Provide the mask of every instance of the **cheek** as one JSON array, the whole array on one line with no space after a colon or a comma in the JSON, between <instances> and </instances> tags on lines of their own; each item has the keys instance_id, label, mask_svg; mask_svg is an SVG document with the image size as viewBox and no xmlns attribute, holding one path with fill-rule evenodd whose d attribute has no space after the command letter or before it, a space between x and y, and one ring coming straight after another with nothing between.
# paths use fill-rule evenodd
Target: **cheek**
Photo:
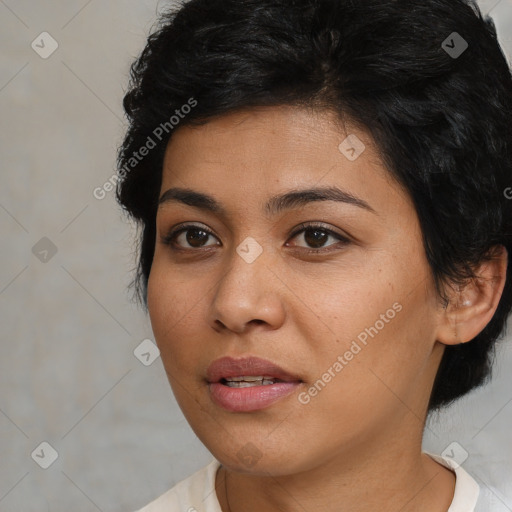
<instances>
[{"instance_id":1,"label":"cheek","mask_svg":"<svg viewBox=\"0 0 512 512\"><path fill-rule=\"evenodd\" d=\"M332 278L322 292L305 286L303 294L306 303L315 304L313 310L321 321L314 325L310 322L302 327L316 343L308 348L308 360L315 361L315 377L321 377L341 356L343 369L337 364L338 375L344 374L345 378L333 379L339 382L331 387L346 386L346 379L350 379L350 388L362 386L366 388L371 385L370 381L379 381L374 373L383 378L391 385L406 390L408 382L415 379L415 373L422 371L427 363L435 338L435 296L433 292L427 264L419 250L416 254L402 254L382 252L367 259L362 272L346 272ZM342 397L341 387L336 396ZM410 265L402 265L401 261L407 261Z\"/></svg>"},{"instance_id":2,"label":"cheek","mask_svg":"<svg viewBox=\"0 0 512 512\"><path fill-rule=\"evenodd\" d=\"M354 304L345 303L346 309L337 317L337 330L344 334L336 348L330 350L327 358L323 357L323 365L318 367L318 379L331 379L326 373L330 370L336 375L320 394L318 404L334 404L335 415L341 422L346 415L362 424L368 423L368 411L382 420L393 411L407 411L406 403L415 411L420 398L428 389L428 368L432 347L435 341L435 330L430 308L430 295L422 283L406 279L393 282L393 288L389 283L374 282L373 299L364 301L362 296L354 297Z\"/></svg>"},{"instance_id":3,"label":"cheek","mask_svg":"<svg viewBox=\"0 0 512 512\"><path fill-rule=\"evenodd\" d=\"M168 306L172 299L169 295L169 289L163 275L159 270L158 264L154 262L149 276L147 290L147 297L148 309L152 327L157 342L160 346L161 341L160 337L164 324L172 325L172 314L173 309Z\"/></svg>"},{"instance_id":4,"label":"cheek","mask_svg":"<svg viewBox=\"0 0 512 512\"><path fill-rule=\"evenodd\" d=\"M190 297L190 292L180 280L174 278L172 271L165 271L156 259L152 267L148 282L148 290L147 294L148 302L148 309L152 327L156 340L163 357L172 347L173 341L180 338L179 333L184 331L186 327L187 317L187 312L190 308L188 304Z\"/></svg>"},{"instance_id":5,"label":"cheek","mask_svg":"<svg viewBox=\"0 0 512 512\"><path fill-rule=\"evenodd\" d=\"M200 278L187 275L156 258L149 277L147 297L148 301L148 308L152 329L165 367L168 373L186 372L188 367L194 367L201 356L201 342L206 341L199 331L202 327L204 333L206 291L211 287Z\"/></svg>"}]
</instances>

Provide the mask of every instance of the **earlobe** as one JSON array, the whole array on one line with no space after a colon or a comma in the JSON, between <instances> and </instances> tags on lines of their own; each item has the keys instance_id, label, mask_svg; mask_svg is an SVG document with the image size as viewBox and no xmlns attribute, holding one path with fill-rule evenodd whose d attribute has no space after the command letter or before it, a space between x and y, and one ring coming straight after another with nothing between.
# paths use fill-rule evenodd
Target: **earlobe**
<instances>
[{"instance_id":1,"label":"earlobe","mask_svg":"<svg viewBox=\"0 0 512 512\"><path fill-rule=\"evenodd\" d=\"M493 317L498 306L505 284L506 279L508 255L506 249L502 246L494 246L490 252L490 258L482 263L475 272L475 277L462 286L458 285L448 287L447 291L449 302L446 307L440 310L440 318L437 335L437 341L447 345L454 345L468 342L474 338L483 330Z\"/></svg>"}]
</instances>

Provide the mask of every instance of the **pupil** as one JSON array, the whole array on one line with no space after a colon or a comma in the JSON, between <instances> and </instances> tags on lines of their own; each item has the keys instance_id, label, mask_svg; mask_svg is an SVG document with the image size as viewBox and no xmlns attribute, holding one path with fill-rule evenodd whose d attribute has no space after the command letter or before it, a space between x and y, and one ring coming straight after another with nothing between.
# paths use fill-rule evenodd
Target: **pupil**
<instances>
[{"instance_id":1,"label":"pupil","mask_svg":"<svg viewBox=\"0 0 512 512\"><path fill-rule=\"evenodd\" d=\"M308 244L314 247L321 247L325 243L328 236L323 230L312 228L305 231L305 239ZM308 236L307 233L313 233L315 236Z\"/></svg>"},{"instance_id":2,"label":"pupil","mask_svg":"<svg viewBox=\"0 0 512 512\"><path fill-rule=\"evenodd\" d=\"M201 238L204 238L203 242L207 241L209 235L205 231L195 228L197 229L189 229L187 232L187 243L194 247L198 247L202 245L201 244L197 242L201 242ZM191 233L196 233L195 235L191 235ZM203 235L202 236L197 234L199 233Z\"/></svg>"}]
</instances>

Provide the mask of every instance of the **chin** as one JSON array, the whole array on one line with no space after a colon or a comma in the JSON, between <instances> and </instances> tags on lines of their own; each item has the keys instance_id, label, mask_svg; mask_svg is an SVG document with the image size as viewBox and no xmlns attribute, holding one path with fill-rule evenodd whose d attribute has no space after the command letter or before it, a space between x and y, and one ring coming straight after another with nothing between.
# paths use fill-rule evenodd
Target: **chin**
<instances>
[{"instance_id":1,"label":"chin","mask_svg":"<svg viewBox=\"0 0 512 512\"><path fill-rule=\"evenodd\" d=\"M259 476L282 476L296 473L307 469L307 462L303 459L308 456L303 450L299 450L295 445L271 442L266 437L266 432L258 435L241 437L228 437L227 433L221 439L217 436L208 435L207 438L196 432L199 438L216 459L225 467L232 471Z\"/></svg>"}]
</instances>

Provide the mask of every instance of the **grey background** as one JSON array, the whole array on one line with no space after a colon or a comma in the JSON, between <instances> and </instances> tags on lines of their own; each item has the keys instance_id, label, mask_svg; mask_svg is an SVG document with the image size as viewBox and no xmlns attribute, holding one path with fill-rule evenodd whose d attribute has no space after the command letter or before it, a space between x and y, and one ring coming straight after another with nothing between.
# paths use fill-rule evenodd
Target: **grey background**
<instances>
[{"instance_id":1,"label":"grey background","mask_svg":"<svg viewBox=\"0 0 512 512\"><path fill-rule=\"evenodd\" d=\"M158 11L166 4L152 0L75 0L47 2L0 0L0 58L1 162L0 220L2 253L0 272L0 318L2 329L0 368L0 512L62 511L132 511L151 501L178 481L204 465L212 458L184 420L171 392L159 357L147 367L133 355L141 341L152 337L149 319L131 302L127 288L134 263L133 228L122 216L111 191L102 201L95 198L92 190L103 185L115 172L115 153L125 126L121 105L129 65L142 49ZM429 422L424 449L439 454L454 441L470 454L464 465L497 500L496 512L512 510L512 353L509 335L501 350L492 384L474 393ZM512 56L512 0L480 2L495 17L503 47ZM60 46L51 56L44 60L30 46L44 30L50 33ZM48 460L49 450L40 458L30 456L44 440L56 449L59 458L47 469L42 469L34 460Z\"/></svg>"}]
</instances>

